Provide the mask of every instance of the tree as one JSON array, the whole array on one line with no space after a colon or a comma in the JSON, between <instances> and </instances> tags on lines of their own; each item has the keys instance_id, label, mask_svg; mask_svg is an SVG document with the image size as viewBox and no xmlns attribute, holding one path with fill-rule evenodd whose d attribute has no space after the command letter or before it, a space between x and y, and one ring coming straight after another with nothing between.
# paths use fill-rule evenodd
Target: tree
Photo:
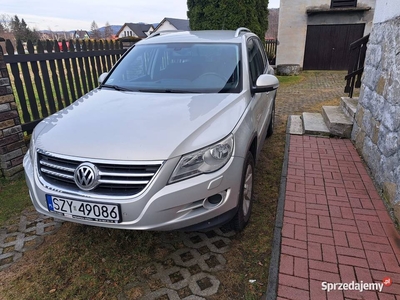
<instances>
[{"instance_id":1,"label":"tree","mask_svg":"<svg viewBox=\"0 0 400 300\"><path fill-rule=\"evenodd\" d=\"M234 30L240 27L247 27L255 33L263 40L265 32L268 28L268 0L252 0L242 1L220 0L187 0L189 22L191 30L210 30L223 29Z\"/></svg>"},{"instance_id":2,"label":"tree","mask_svg":"<svg viewBox=\"0 0 400 300\"><path fill-rule=\"evenodd\" d=\"M39 38L39 34L35 29L31 30L27 25L24 19L19 20L18 16L16 14L11 20L11 30L17 40L25 41L30 40L34 42L38 40Z\"/></svg>"},{"instance_id":3,"label":"tree","mask_svg":"<svg viewBox=\"0 0 400 300\"><path fill-rule=\"evenodd\" d=\"M11 29L14 34L15 38L17 39L21 39L22 34L21 27L21 23L17 15L15 15L14 18L11 19Z\"/></svg>"},{"instance_id":4,"label":"tree","mask_svg":"<svg viewBox=\"0 0 400 300\"><path fill-rule=\"evenodd\" d=\"M3 15L0 15L0 33L3 34L7 32L11 32L11 27L10 29L11 23L11 17L5 14L1 14Z\"/></svg>"},{"instance_id":5,"label":"tree","mask_svg":"<svg viewBox=\"0 0 400 300\"><path fill-rule=\"evenodd\" d=\"M268 29L268 23L269 13L268 6L269 0L256 0L257 10L257 16L260 27L260 33L258 33L259 37L263 40L265 39L265 34Z\"/></svg>"},{"instance_id":6,"label":"tree","mask_svg":"<svg viewBox=\"0 0 400 300\"><path fill-rule=\"evenodd\" d=\"M105 25L104 36L105 39L111 39L113 34L113 30L111 26L108 21L107 21Z\"/></svg>"},{"instance_id":7,"label":"tree","mask_svg":"<svg viewBox=\"0 0 400 300\"><path fill-rule=\"evenodd\" d=\"M94 20L91 25L91 35L90 33L91 38L96 39L101 39L101 33L96 22Z\"/></svg>"},{"instance_id":8,"label":"tree","mask_svg":"<svg viewBox=\"0 0 400 300\"><path fill-rule=\"evenodd\" d=\"M11 27L11 22L12 18L9 16L5 14L1 14L3 15L0 15L0 37L6 39L10 40L13 44L15 48L16 45L15 42L15 38L12 32Z\"/></svg>"}]
</instances>

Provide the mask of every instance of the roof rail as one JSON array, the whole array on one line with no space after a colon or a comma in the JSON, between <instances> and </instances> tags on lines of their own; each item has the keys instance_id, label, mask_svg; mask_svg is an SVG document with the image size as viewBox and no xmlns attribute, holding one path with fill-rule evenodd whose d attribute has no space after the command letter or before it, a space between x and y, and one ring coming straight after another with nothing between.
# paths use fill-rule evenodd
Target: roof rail
<instances>
[{"instance_id":1,"label":"roof rail","mask_svg":"<svg viewBox=\"0 0 400 300\"><path fill-rule=\"evenodd\" d=\"M184 30L164 30L162 31L158 31L153 33L149 35L146 39L151 38L165 34L174 33L180 32L184 32Z\"/></svg>"},{"instance_id":2,"label":"roof rail","mask_svg":"<svg viewBox=\"0 0 400 300\"><path fill-rule=\"evenodd\" d=\"M243 27L241 27L237 29L235 33L235 37L238 37L239 36L241 32L251 32L251 30L247 28Z\"/></svg>"}]
</instances>

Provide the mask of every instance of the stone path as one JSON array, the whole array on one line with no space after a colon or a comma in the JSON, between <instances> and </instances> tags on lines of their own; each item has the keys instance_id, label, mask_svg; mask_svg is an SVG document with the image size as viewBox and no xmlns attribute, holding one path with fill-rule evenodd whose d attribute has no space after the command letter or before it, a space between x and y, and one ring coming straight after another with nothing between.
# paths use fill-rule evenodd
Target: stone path
<instances>
[{"instance_id":1,"label":"stone path","mask_svg":"<svg viewBox=\"0 0 400 300\"><path fill-rule=\"evenodd\" d=\"M62 223L49 217L39 214L31 209L26 209L20 216L10 220L8 225L0 229L0 271L3 270L21 258L24 252L28 251L37 247L42 244L44 240L44 236L52 234L58 230Z\"/></svg>"},{"instance_id":2,"label":"stone path","mask_svg":"<svg viewBox=\"0 0 400 300\"><path fill-rule=\"evenodd\" d=\"M124 300L133 299L129 296L137 292L139 287L142 296L140 299L147 300L164 299L175 300L183 299L188 300L197 300L204 299L217 293L220 283L215 273L224 269L226 264L226 260L224 254L229 250L229 246L231 242L230 238L235 235L235 231L225 230L223 228L204 233L195 232L189 233L180 232L176 239L172 240L170 235L164 239L162 243L164 247L174 248L173 244L177 244L182 243L182 247L178 249L166 257L162 263L151 263L143 267L142 271L142 282L134 282L129 284L124 288L124 292L118 296L118 300ZM150 283L153 280L161 282L162 287L157 289L152 288Z\"/></svg>"},{"instance_id":3,"label":"stone path","mask_svg":"<svg viewBox=\"0 0 400 300\"><path fill-rule=\"evenodd\" d=\"M342 71L322 71L318 72L312 71L308 71L301 74L304 78L301 82L289 85L283 85L278 89L276 111L278 117L285 117L292 114L300 114L306 111L310 111L308 108L319 103L327 100L338 99L341 97L346 96L343 91L344 91L345 82L344 78L346 73Z\"/></svg>"},{"instance_id":4,"label":"stone path","mask_svg":"<svg viewBox=\"0 0 400 300\"><path fill-rule=\"evenodd\" d=\"M280 251L278 281L273 288L269 286L267 299L392 299L400 299L400 235L396 230L383 202L351 141L342 139L334 139L292 135L289 140L290 144L286 158L288 161L287 170L283 175L283 181L286 181L285 196L279 201L284 201L283 215L276 218L283 218L281 230L281 239L274 251ZM350 290L339 283L350 284L363 284L364 291ZM379 283L382 290L377 292L364 284Z\"/></svg>"}]
</instances>

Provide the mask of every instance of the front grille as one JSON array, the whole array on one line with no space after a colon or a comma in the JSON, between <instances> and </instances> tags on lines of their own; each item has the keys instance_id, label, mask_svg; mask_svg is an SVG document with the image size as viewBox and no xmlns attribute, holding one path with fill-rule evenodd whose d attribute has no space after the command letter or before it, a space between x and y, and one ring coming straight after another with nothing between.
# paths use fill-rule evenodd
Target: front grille
<instances>
[{"instance_id":1,"label":"front grille","mask_svg":"<svg viewBox=\"0 0 400 300\"><path fill-rule=\"evenodd\" d=\"M87 193L110 196L128 196L140 193L148 184L161 166L159 162L152 164L134 164L134 165L99 163L91 161L84 161L72 160L42 153L38 153L38 167L39 173L45 181L57 188L73 191L80 191L74 180L74 173L76 168L83 162L90 162L96 165L99 170L99 185Z\"/></svg>"}]
</instances>

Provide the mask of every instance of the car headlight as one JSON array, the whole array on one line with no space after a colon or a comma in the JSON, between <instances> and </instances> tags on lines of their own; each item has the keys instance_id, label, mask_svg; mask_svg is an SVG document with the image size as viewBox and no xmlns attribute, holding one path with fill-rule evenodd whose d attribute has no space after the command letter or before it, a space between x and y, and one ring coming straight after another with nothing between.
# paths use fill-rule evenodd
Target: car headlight
<instances>
[{"instance_id":1,"label":"car headlight","mask_svg":"<svg viewBox=\"0 0 400 300\"><path fill-rule=\"evenodd\" d=\"M219 142L207 147L191 153L187 154L182 157L177 165L174 170L169 181L171 183L186 179L200 174L213 172L221 168L228 162L231 157L233 153L234 144L233 135L231 134L226 138Z\"/></svg>"}]
</instances>

